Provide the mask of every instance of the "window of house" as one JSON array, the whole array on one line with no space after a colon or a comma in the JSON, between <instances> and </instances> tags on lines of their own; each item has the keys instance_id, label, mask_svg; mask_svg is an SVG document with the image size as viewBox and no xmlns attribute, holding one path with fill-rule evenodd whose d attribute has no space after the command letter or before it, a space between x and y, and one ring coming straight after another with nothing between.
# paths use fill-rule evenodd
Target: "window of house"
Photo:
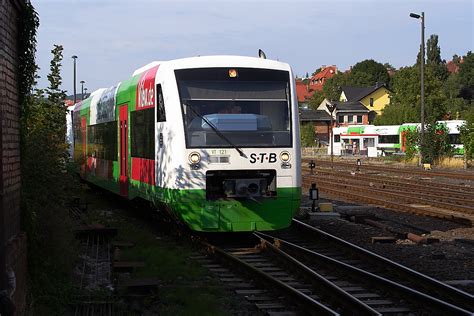
<instances>
[{"instance_id":1,"label":"window of house","mask_svg":"<svg viewBox=\"0 0 474 316\"><path fill-rule=\"evenodd\" d=\"M370 101L370 106L373 107L374 105L374 98L370 98L370 99L369 103Z\"/></svg>"},{"instance_id":2,"label":"window of house","mask_svg":"<svg viewBox=\"0 0 474 316\"><path fill-rule=\"evenodd\" d=\"M338 122L340 123L344 123L344 116L343 115L339 115L338 118Z\"/></svg>"},{"instance_id":3,"label":"window of house","mask_svg":"<svg viewBox=\"0 0 474 316\"><path fill-rule=\"evenodd\" d=\"M362 117L363 116L359 115L357 117L357 123L362 123Z\"/></svg>"},{"instance_id":4,"label":"window of house","mask_svg":"<svg viewBox=\"0 0 474 316\"><path fill-rule=\"evenodd\" d=\"M353 115L349 115L348 118L348 122L351 123L353 122Z\"/></svg>"},{"instance_id":5,"label":"window of house","mask_svg":"<svg viewBox=\"0 0 474 316\"><path fill-rule=\"evenodd\" d=\"M364 148L373 147L375 146L375 139L373 138L364 138L363 140L363 144Z\"/></svg>"}]
</instances>

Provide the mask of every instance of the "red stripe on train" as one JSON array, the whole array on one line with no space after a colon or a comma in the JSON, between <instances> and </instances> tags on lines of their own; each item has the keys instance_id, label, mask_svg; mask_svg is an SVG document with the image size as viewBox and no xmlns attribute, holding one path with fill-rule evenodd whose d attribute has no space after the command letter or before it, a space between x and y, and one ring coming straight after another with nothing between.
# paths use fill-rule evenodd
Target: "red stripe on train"
<instances>
[{"instance_id":1,"label":"red stripe on train","mask_svg":"<svg viewBox=\"0 0 474 316\"><path fill-rule=\"evenodd\" d=\"M131 162L132 166L132 170L131 179L135 180L153 185L155 185L155 160L131 157L132 161Z\"/></svg>"}]
</instances>

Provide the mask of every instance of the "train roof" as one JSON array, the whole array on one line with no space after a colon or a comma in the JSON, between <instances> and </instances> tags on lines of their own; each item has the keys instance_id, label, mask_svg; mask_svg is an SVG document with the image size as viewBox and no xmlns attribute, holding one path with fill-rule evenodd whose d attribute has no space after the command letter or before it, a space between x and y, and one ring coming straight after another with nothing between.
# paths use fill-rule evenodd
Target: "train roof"
<instances>
[{"instance_id":1,"label":"train roof","mask_svg":"<svg viewBox=\"0 0 474 316\"><path fill-rule=\"evenodd\" d=\"M221 67L263 68L290 71L291 71L290 64L270 59L265 59L257 57L227 55L212 55L210 56L205 56L191 57L165 61L153 61L135 70L132 74L132 76L123 82L125 85L134 84L132 79L135 78L144 72L159 65L161 69L166 68L173 70L174 69L200 68ZM86 107L90 106L91 101L93 102L95 95L97 100L104 91L108 89L105 88L100 88L91 93L88 98L75 104L74 111L78 111Z\"/></svg>"}]
</instances>

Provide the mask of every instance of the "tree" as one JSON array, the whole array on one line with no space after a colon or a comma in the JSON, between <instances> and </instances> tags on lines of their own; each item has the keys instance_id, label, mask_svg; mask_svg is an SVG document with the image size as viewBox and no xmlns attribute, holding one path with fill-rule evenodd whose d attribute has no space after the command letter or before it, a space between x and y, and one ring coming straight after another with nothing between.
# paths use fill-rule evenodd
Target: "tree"
<instances>
[{"instance_id":1,"label":"tree","mask_svg":"<svg viewBox=\"0 0 474 316\"><path fill-rule=\"evenodd\" d=\"M470 101L472 107L472 101L474 94L474 55L470 50L463 58L463 62L459 66L459 80L461 87L460 92L460 96L466 100Z\"/></svg>"},{"instance_id":2,"label":"tree","mask_svg":"<svg viewBox=\"0 0 474 316\"><path fill-rule=\"evenodd\" d=\"M341 87L349 84L348 75L349 74L343 73L337 73L326 81L323 87L323 93L326 98L331 101L338 101L341 93Z\"/></svg>"},{"instance_id":3,"label":"tree","mask_svg":"<svg viewBox=\"0 0 474 316\"><path fill-rule=\"evenodd\" d=\"M303 124L300 126L300 130L301 146L304 147L311 147L315 146L315 133L313 125L310 121L309 123Z\"/></svg>"},{"instance_id":4,"label":"tree","mask_svg":"<svg viewBox=\"0 0 474 316\"><path fill-rule=\"evenodd\" d=\"M29 248L29 271L31 278L31 287L35 297L35 314L63 314L57 304L65 303L72 287L69 281L75 257L74 240L67 205L70 195L78 189L69 168L66 138L66 107L64 103L64 91L60 90L61 76L62 46L55 45L52 51L51 71L48 76L49 85L44 96L43 90L37 90L35 94L28 95L23 105L26 109L22 114L22 144L21 161L22 183L21 188L22 200L22 223L28 234ZM51 302L50 297L61 298Z\"/></svg>"},{"instance_id":5,"label":"tree","mask_svg":"<svg viewBox=\"0 0 474 316\"><path fill-rule=\"evenodd\" d=\"M444 156L450 156L453 152L453 148L449 142L449 130L445 124L440 124L432 123L426 125L425 130L423 143L423 147L421 149L423 159L422 163L435 163L439 159Z\"/></svg>"},{"instance_id":6,"label":"tree","mask_svg":"<svg viewBox=\"0 0 474 316\"><path fill-rule=\"evenodd\" d=\"M441 50L438 44L438 35L434 34L433 33L427 41L426 46L427 46L426 53L426 64L428 65L435 64L433 65L438 65L442 63L441 54Z\"/></svg>"},{"instance_id":7,"label":"tree","mask_svg":"<svg viewBox=\"0 0 474 316\"><path fill-rule=\"evenodd\" d=\"M467 167L467 160L472 160L474 157L474 120L471 119L473 118L469 118L460 128L460 135L461 141L464 147L464 151L465 167Z\"/></svg>"},{"instance_id":8,"label":"tree","mask_svg":"<svg viewBox=\"0 0 474 316\"><path fill-rule=\"evenodd\" d=\"M374 86L377 82L380 84L384 84L389 85L390 77L386 67L382 64L371 59L369 60L365 60L361 62L356 63L352 68L349 78L351 85L366 86Z\"/></svg>"},{"instance_id":9,"label":"tree","mask_svg":"<svg viewBox=\"0 0 474 316\"><path fill-rule=\"evenodd\" d=\"M446 80L449 74L446 65L445 61L441 59L441 50L438 44L438 35L432 34L428 39L426 43L426 55L425 68L431 68L434 73L439 80ZM417 60L416 64L419 68L421 61L421 44L420 46L420 50L417 56Z\"/></svg>"},{"instance_id":10,"label":"tree","mask_svg":"<svg viewBox=\"0 0 474 316\"><path fill-rule=\"evenodd\" d=\"M380 125L389 124L400 124L408 122L420 122L420 99L420 75L418 67L404 67L397 72L392 79L392 91L390 104L385 107L381 116L376 118L375 123ZM434 122L443 118L446 113L446 97L442 89L442 83L435 75L433 69L427 68L425 74L425 112L426 122Z\"/></svg>"},{"instance_id":11,"label":"tree","mask_svg":"<svg viewBox=\"0 0 474 316\"><path fill-rule=\"evenodd\" d=\"M321 103L325 98L325 96L323 92L321 91L315 91L311 98L310 98L308 103L311 108L315 110L316 110Z\"/></svg>"}]
</instances>

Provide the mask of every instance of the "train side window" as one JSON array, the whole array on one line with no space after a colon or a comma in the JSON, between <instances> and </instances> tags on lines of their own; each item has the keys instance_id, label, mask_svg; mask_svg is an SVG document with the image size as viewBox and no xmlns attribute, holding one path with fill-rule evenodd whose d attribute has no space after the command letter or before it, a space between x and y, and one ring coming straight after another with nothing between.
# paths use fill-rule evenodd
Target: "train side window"
<instances>
[{"instance_id":1,"label":"train side window","mask_svg":"<svg viewBox=\"0 0 474 316\"><path fill-rule=\"evenodd\" d=\"M154 108L150 108L144 110L132 111L130 115L131 144L131 156L133 157L149 159L155 159L155 151L154 130L155 126L153 121L154 117Z\"/></svg>"},{"instance_id":2,"label":"train side window","mask_svg":"<svg viewBox=\"0 0 474 316\"><path fill-rule=\"evenodd\" d=\"M156 87L157 93L157 101L158 99L157 108L157 113L156 118L157 116L157 122L162 122L166 121L166 117L165 110L164 100L162 92L162 88L160 84L159 83Z\"/></svg>"}]
</instances>

